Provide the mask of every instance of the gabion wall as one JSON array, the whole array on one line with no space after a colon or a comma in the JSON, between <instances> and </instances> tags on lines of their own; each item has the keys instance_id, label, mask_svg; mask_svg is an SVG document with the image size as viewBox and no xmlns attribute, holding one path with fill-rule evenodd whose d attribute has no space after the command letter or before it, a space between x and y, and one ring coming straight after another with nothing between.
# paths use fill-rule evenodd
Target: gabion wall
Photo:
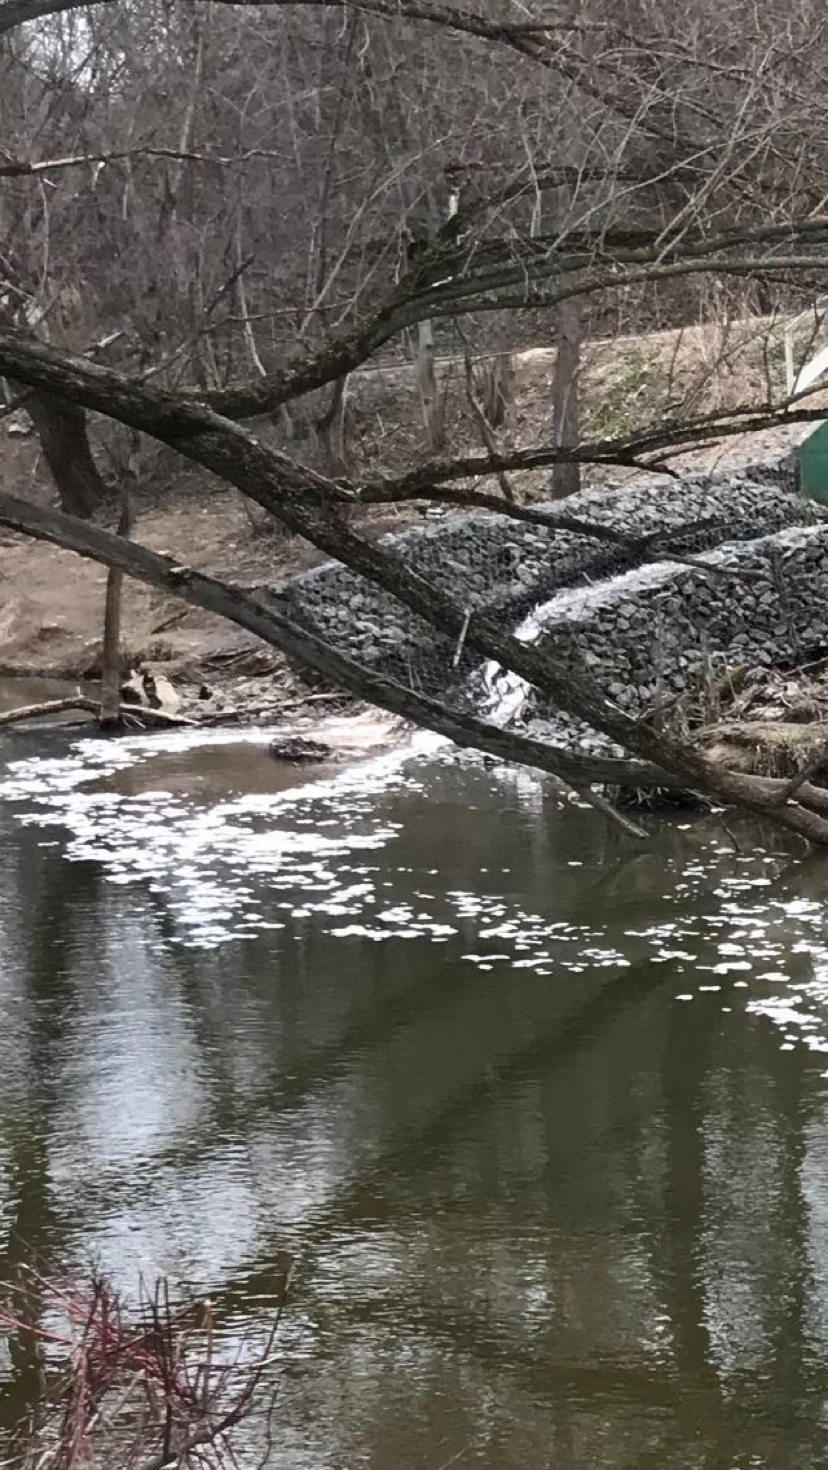
<instances>
[{"instance_id":1,"label":"gabion wall","mask_svg":"<svg viewBox=\"0 0 828 1470\"><path fill-rule=\"evenodd\" d=\"M568 668L588 671L611 700L633 716L662 705L667 710L676 697L701 687L705 675L726 669L755 672L770 666L795 666L822 654L828 646L828 522L807 527L791 528L753 541L726 545L699 558L709 570L673 563L653 565L627 573L607 585L561 593L543 610L543 628L537 643ZM581 725L564 719L532 691L515 722L537 735L582 747L596 744Z\"/></svg>"},{"instance_id":2,"label":"gabion wall","mask_svg":"<svg viewBox=\"0 0 828 1470\"><path fill-rule=\"evenodd\" d=\"M481 512L454 516L385 539L412 567L445 586L470 608L480 608L512 628L531 610L564 590L583 589L630 571L643 563L641 553L592 537ZM728 542L758 538L787 527L826 523L826 513L792 492L790 460L735 471L638 482L618 491L594 490L543 507L552 518L574 517L636 536L667 531L673 533L662 551L697 552ZM478 659L467 650L455 667L455 645L393 598L337 564L328 563L269 591L283 610L366 665L426 693L459 692ZM649 679L620 660L613 682L619 686L635 673L636 688ZM668 587L677 574L659 563L656 575ZM688 526L704 522L704 528L688 534ZM652 577L652 563L647 563L646 576Z\"/></svg>"}]
</instances>

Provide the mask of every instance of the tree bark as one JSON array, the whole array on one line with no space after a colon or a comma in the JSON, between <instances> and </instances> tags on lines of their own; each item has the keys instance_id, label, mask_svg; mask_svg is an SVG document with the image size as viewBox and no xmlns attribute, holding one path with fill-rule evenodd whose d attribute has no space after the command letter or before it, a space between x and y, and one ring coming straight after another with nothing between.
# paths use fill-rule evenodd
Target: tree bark
<instances>
[{"instance_id":1,"label":"tree bark","mask_svg":"<svg viewBox=\"0 0 828 1470\"><path fill-rule=\"evenodd\" d=\"M591 800L590 783L681 786L705 792L726 803L744 807L819 846L828 846L828 792L805 782L792 795L789 781L734 774L670 738L651 732L639 742L650 748L653 761L585 757L497 727L448 707L361 666L327 642L286 618L274 605L235 586L187 568L109 532L0 492L0 524L119 568L145 582L174 593L192 603L228 618L364 699L464 745L553 774ZM664 766L658 764L658 750L664 750Z\"/></svg>"},{"instance_id":2,"label":"tree bark","mask_svg":"<svg viewBox=\"0 0 828 1470\"><path fill-rule=\"evenodd\" d=\"M34 393L27 399L26 408L35 426L45 460L58 489L61 507L67 513L84 518L90 517L105 495L106 486L95 464L89 442L87 416L83 408L47 393Z\"/></svg>"},{"instance_id":3,"label":"tree bark","mask_svg":"<svg viewBox=\"0 0 828 1470\"><path fill-rule=\"evenodd\" d=\"M429 320L421 322L418 327L417 352L417 379L428 446L432 453L441 453L445 446L445 427L443 406L440 400L435 361L435 344L433 323Z\"/></svg>"},{"instance_id":4,"label":"tree bark","mask_svg":"<svg viewBox=\"0 0 828 1470\"><path fill-rule=\"evenodd\" d=\"M579 300L564 301L557 309L557 351L553 390L552 436L555 448L576 448L579 442L580 426L579 382L582 335L582 310ZM563 462L554 466L552 480L552 495L555 500L564 499L581 489L581 473L579 464Z\"/></svg>"}]
</instances>

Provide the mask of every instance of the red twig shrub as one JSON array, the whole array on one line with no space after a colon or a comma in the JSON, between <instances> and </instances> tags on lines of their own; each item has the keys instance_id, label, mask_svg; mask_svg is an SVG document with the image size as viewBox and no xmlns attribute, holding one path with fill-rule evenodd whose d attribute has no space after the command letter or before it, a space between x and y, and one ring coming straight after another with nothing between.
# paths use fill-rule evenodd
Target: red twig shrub
<instances>
[{"instance_id":1,"label":"red twig shrub","mask_svg":"<svg viewBox=\"0 0 828 1470\"><path fill-rule=\"evenodd\" d=\"M161 1470L170 1465L221 1468L235 1463L231 1434L253 1410L265 1388L289 1281L289 1261L280 1263L273 1319L262 1344L241 1343L231 1359L223 1357L210 1302L203 1299L174 1304L166 1280L159 1280L151 1291L142 1289L137 1310L128 1311L107 1276L93 1271L83 1292L64 1290L57 1282L33 1270L26 1273L32 1291L10 1290L7 1305L0 1304L0 1332L26 1339L43 1365L43 1392L30 1422L17 1434L17 1448L0 1465L0 1470L90 1470L91 1466L116 1464L124 1470Z\"/></svg>"}]
</instances>

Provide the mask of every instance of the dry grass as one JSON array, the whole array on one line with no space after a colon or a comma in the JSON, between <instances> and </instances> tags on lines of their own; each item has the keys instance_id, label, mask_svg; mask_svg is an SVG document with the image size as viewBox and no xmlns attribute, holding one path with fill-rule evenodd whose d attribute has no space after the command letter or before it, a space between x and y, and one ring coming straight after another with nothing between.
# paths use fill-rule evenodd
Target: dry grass
<instances>
[{"instance_id":1,"label":"dry grass","mask_svg":"<svg viewBox=\"0 0 828 1470\"><path fill-rule=\"evenodd\" d=\"M669 419L725 409L783 394L785 384L783 319L751 318L594 342L585 349L581 376L582 430L584 438L618 438ZM413 368L404 364L366 369L352 376L348 395L345 434L349 465L354 474L391 472L422 463L429 457ZM552 346L520 350L514 356L514 401L508 421L495 435L504 447L529 446L542 442L548 430L556 353ZM439 361L439 382L445 402L446 453L466 453L482 448L479 427L468 404L463 356L459 354ZM714 446L684 457L684 462L707 462L718 453L735 462L756 457L758 444L731 441L721 450ZM527 497L547 493L549 472L539 471L515 477L518 489ZM588 484L624 478L622 470L585 471ZM797 362L809 355L812 334L806 322L796 346ZM791 431L773 431L772 443L786 442ZM828 393L814 397L814 406L828 405ZM768 435L759 440L758 453L764 452ZM296 448L313 448L308 439Z\"/></svg>"}]
</instances>

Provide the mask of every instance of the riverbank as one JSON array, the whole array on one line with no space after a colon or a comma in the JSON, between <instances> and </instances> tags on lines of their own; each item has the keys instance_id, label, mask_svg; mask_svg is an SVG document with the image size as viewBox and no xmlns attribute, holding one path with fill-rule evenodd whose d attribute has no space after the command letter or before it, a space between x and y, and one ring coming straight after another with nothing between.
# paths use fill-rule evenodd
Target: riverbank
<instances>
[{"instance_id":1,"label":"riverbank","mask_svg":"<svg viewBox=\"0 0 828 1470\"><path fill-rule=\"evenodd\" d=\"M270 585L320 564L321 556L310 544L284 534L263 512L209 476L189 470L175 455L144 440L132 474L136 540L201 571L249 588ZM307 696L307 688L277 652L223 620L126 579L122 623L128 662L164 671L188 701L204 698L209 714L241 708L267 717ZM0 532L0 675L77 680L93 676L99 664L106 572L54 547ZM593 343L588 352L582 388L587 433L624 432L692 389L700 405L722 406L736 391L721 353L710 353L712 328ZM425 454L416 379L409 364L355 374L349 388L349 471L355 476L392 472L419 463ZM553 349L537 348L514 353L514 405L508 422L499 433L504 447L541 440L547 424L555 356ZM46 505L54 504L54 489L22 417L6 423L0 476L4 489ZM711 446L675 461L683 471L735 467L779 456L802 432L793 426ZM459 453L480 450L479 435L465 399L463 362L458 359L441 362L439 372L446 399L448 450ZM402 530L421 521L421 506L357 511L352 524L367 536ZM764 324L746 321L729 346L734 353L739 345L739 388L743 391ZM541 470L514 476L514 491L526 499L548 494L548 472ZM123 482L122 445L102 432L95 452L114 467L113 484ZM620 470L597 470L584 473L584 486L612 492L630 477ZM479 486L500 493L497 481ZM103 522L114 526L117 511ZM302 456L313 448L302 440Z\"/></svg>"},{"instance_id":2,"label":"riverbank","mask_svg":"<svg viewBox=\"0 0 828 1470\"><path fill-rule=\"evenodd\" d=\"M617 704L640 717L657 712L707 741L709 684L755 687L758 675L820 656L828 640L820 592L826 541L825 513L790 489L790 459L778 456L747 468L689 474L679 485L661 478L580 494L563 511L606 527L607 535L588 536L475 512L411 528L394 541L411 566L440 582L447 578L469 601L514 627L528 613L538 635L567 667L588 666ZM606 738L541 703L530 688L515 692L493 665L480 679L471 657L458 660L453 643L343 567L308 567L313 551L284 537L232 534L237 503L225 495L223 504L146 515L141 539L183 562L196 516L204 517L197 540L200 568L262 591L276 593L287 615L315 630L356 661L452 703L486 709L495 724L509 720L552 744L604 751ZM380 718L345 694L311 685L277 651L231 625L142 586L128 586L124 610L127 731L153 724L280 727L321 744L323 757L335 763L392 747L406 738L402 723ZM81 706L94 716L100 658L99 621L107 574L50 547L16 542L19 591L6 587L5 667L15 674L62 677L64 698L83 686ZM764 732L757 773L787 775L814 763L823 718L817 712L815 730L781 742L791 770L774 770ZM672 536L666 551L680 560L639 566L635 547L615 544L617 534L649 536L654 527ZM39 593L44 600L71 573L73 577L58 617L41 619L34 630L24 614ZM727 737L742 770L756 739ZM288 764L304 765L314 758L293 748L275 753ZM706 691L701 719L695 711L700 677ZM365 742L364 720L382 730ZM340 716L332 743L323 727Z\"/></svg>"}]
</instances>

